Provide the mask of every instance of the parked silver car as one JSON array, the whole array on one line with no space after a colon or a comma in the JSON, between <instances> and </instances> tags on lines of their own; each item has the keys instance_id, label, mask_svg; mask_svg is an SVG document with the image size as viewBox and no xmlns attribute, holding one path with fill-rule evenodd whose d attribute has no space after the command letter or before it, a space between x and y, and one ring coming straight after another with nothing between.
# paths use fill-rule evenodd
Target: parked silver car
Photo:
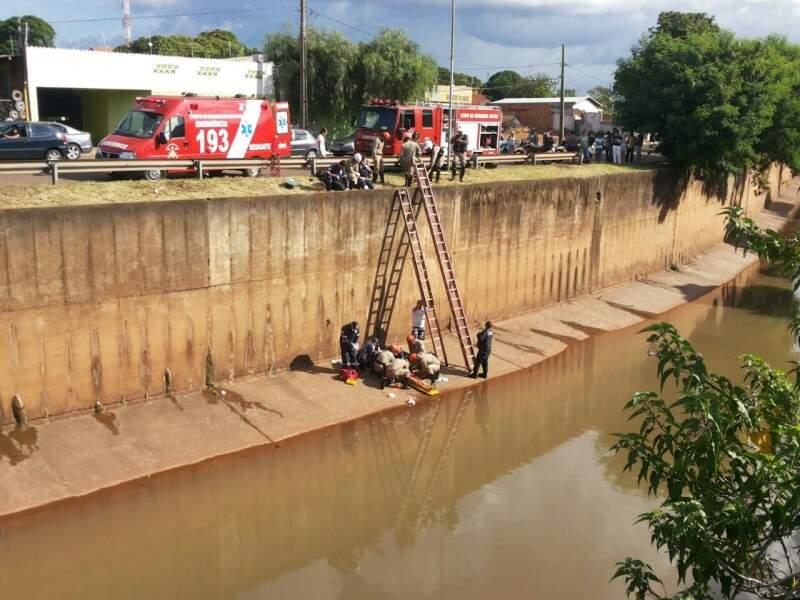
<instances>
[{"instance_id":1,"label":"parked silver car","mask_svg":"<svg viewBox=\"0 0 800 600\"><path fill-rule=\"evenodd\" d=\"M70 160L76 160L80 158L81 154L87 154L91 152L93 148L91 134L88 132L81 131L63 123L55 122L43 122L52 126L59 132L66 134L67 138L67 154L66 158Z\"/></svg>"},{"instance_id":2,"label":"parked silver car","mask_svg":"<svg viewBox=\"0 0 800 600\"><path fill-rule=\"evenodd\" d=\"M291 155L297 157L304 157L308 159L316 157L317 153L316 146L316 139L311 133L306 130L292 128L291 151Z\"/></svg>"}]
</instances>

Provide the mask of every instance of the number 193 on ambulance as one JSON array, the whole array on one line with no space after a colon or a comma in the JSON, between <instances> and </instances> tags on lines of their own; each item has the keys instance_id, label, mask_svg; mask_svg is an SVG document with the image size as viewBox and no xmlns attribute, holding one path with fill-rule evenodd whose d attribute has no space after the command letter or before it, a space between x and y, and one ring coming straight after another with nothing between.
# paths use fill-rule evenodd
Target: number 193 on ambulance
<instances>
[{"instance_id":1,"label":"number 193 on ambulance","mask_svg":"<svg viewBox=\"0 0 800 600\"><path fill-rule=\"evenodd\" d=\"M103 159L140 160L164 160L229 159L287 157L291 154L290 117L288 103L256 99L185 96L152 96L136 98L134 107L122 120L114 131L99 143L97 157ZM143 170L145 179L153 181L160 179L164 173L158 169ZM260 169L256 167L243 170L246 176L258 176Z\"/></svg>"}]
</instances>

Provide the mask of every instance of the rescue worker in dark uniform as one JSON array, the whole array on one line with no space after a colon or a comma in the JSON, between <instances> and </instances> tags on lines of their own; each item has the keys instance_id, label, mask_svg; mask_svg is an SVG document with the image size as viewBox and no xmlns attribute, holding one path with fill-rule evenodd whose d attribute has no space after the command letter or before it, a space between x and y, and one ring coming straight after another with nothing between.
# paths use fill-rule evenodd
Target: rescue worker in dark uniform
<instances>
[{"instance_id":1,"label":"rescue worker in dark uniform","mask_svg":"<svg viewBox=\"0 0 800 600\"><path fill-rule=\"evenodd\" d=\"M453 139L451 145L452 145L453 157L451 168L451 181L454 181L456 177L456 167L457 163L460 170L459 175L459 181L463 182L466 168L466 154L468 147L468 135L459 129Z\"/></svg>"},{"instance_id":2,"label":"rescue worker in dark uniform","mask_svg":"<svg viewBox=\"0 0 800 600\"><path fill-rule=\"evenodd\" d=\"M481 378L487 378L488 374L488 362L492 349L492 342L493 338L492 323L487 321L483 330L478 333L477 338L477 346L478 350L471 378L477 378L479 369L482 369Z\"/></svg>"},{"instance_id":3,"label":"rescue worker in dark uniform","mask_svg":"<svg viewBox=\"0 0 800 600\"><path fill-rule=\"evenodd\" d=\"M356 368L359 366L357 357L358 349L358 343L360 332L358 323L354 321L342 327L340 339L340 347L342 355L342 367L352 367Z\"/></svg>"}]
</instances>

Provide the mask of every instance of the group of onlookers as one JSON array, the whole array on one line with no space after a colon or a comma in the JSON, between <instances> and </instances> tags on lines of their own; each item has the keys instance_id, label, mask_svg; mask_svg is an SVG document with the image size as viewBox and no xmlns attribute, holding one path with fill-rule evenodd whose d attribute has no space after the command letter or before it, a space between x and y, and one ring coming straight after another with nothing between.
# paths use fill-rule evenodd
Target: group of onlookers
<instances>
[{"instance_id":1,"label":"group of onlookers","mask_svg":"<svg viewBox=\"0 0 800 600\"><path fill-rule=\"evenodd\" d=\"M616 164L632 163L636 160L641 162L644 139L644 133L625 132L615 128L611 131L606 133L583 133L579 139L579 148L583 155L584 161L590 161L593 155L596 162L604 162Z\"/></svg>"},{"instance_id":2,"label":"group of onlookers","mask_svg":"<svg viewBox=\"0 0 800 600\"><path fill-rule=\"evenodd\" d=\"M632 163L636 160L641 161L644 139L644 133L626 132L615 128L611 131L606 133L598 132L570 133L565 136L563 144L559 144L552 132L548 131L544 132L541 145L538 141L538 135L532 128L529 140L523 140L523 148L526 144L531 146L535 152L543 152L563 150L567 152L582 153L584 162L590 162L593 158L597 162L605 162L617 164ZM506 150L509 154L513 154L519 146L516 135L513 129L506 139Z\"/></svg>"}]
</instances>

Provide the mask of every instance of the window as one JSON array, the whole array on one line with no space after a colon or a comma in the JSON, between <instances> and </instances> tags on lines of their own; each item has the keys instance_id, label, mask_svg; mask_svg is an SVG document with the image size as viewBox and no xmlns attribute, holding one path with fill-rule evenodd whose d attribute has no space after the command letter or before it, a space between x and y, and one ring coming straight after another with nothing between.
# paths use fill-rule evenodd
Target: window
<instances>
[{"instance_id":1,"label":"window","mask_svg":"<svg viewBox=\"0 0 800 600\"><path fill-rule=\"evenodd\" d=\"M181 138L185 137L185 127L184 118L181 116L172 116L164 128L164 132L166 139Z\"/></svg>"},{"instance_id":2,"label":"window","mask_svg":"<svg viewBox=\"0 0 800 600\"><path fill-rule=\"evenodd\" d=\"M415 116L413 111L405 111L403 115L402 127L407 130L415 127Z\"/></svg>"},{"instance_id":3,"label":"window","mask_svg":"<svg viewBox=\"0 0 800 600\"><path fill-rule=\"evenodd\" d=\"M163 118L163 115L148 111L130 111L123 119L114 131L115 134L132 137L145 138L151 137Z\"/></svg>"},{"instance_id":4,"label":"window","mask_svg":"<svg viewBox=\"0 0 800 600\"><path fill-rule=\"evenodd\" d=\"M433 110L422 110L422 128L433 128Z\"/></svg>"},{"instance_id":5,"label":"window","mask_svg":"<svg viewBox=\"0 0 800 600\"><path fill-rule=\"evenodd\" d=\"M18 125L12 125L0 130L0 134L3 137L17 138L18 137L27 137L26 129L23 124Z\"/></svg>"},{"instance_id":6,"label":"window","mask_svg":"<svg viewBox=\"0 0 800 600\"><path fill-rule=\"evenodd\" d=\"M393 108L379 107L363 107L360 113L357 122L357 127L376 130L393 130L395 126L395 121L397 114L397 109Z\"/></svg>"},{"instance_id":7,"label":"window","mask_svg":"<svg viewBox=\"0 0 800 600\"><path fill-rule=\"evenodd\" d=\"M38 123L30 123L31 138L50 138L54 137L54 132L49 126Z\"/></svg>"}]
</instances>

